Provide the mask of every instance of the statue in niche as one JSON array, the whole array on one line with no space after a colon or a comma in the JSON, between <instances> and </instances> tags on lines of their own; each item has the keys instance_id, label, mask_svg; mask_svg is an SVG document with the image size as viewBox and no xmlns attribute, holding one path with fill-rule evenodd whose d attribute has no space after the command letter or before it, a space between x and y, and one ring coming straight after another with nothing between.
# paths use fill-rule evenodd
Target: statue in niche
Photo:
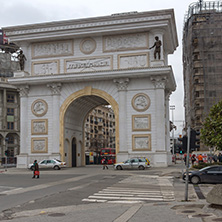
<instances>
[{"instance_id":1,"label":"statue in niche","mask_svg":"<svg viewBox=\"0 0 222 222\"><path fill-rule=\"evenodd\" d=\"M161 40L160 41L158 36L156 36L155 39L156 40L153 46L148 49L151 49L155 47L154 54L154 58L156 59L157 58L157 54L158 54L158 58L160 61L160 55L162 43Z\"/></svg>"},{"instance_id":2,"label":"statue in niche","mask_svg":"<svg viewBox=\"0 0 222 222\"><path fill-rule=\"evenodd\" d=\"M17 58L18 58L20 66L20 70L23 71L24 71L24 68L25 60L27 60L25 56L26 55L24 55L22 50L20 50L20 51Z\"/></svg>"}]
</instances>

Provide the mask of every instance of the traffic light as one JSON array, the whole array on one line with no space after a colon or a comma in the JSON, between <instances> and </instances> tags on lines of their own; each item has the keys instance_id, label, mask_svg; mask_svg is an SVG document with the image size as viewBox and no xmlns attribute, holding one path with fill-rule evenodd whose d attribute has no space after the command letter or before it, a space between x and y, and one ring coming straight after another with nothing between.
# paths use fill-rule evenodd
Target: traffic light
<instances>
[{"instance_id":1,"label":"traffic light","mask_svg":"<svg viewBox=\"0 0 222 222\"><path fill-rule=\"evenodd\" d=\"M191 152L194 151L195 151L200 147L199 144L197 144L199 141L198 137L197 139L196 136L200 135L200 132L196 131L193 129L191 129L190 142L190 148Z\"/></svg>"},{"instance_id":2,"label":"traffic light","mask_svg":"<svg viewBox=\"0 0 222 222\"><path fill-rule=\"evenodd\" d=\"M9 150L5 150L5 156L8 156L9 154Z\"/></svg>"},{"instance_id":3,"label":"traffic light","mask_svg":"<svg viewBox=\"0 0 222 222\"><path fill-rule=\"evenodd\" d=\"M196 137L200 134L199 132L192 129L191 128L190 137L190 149L189 151L190 153L197 150L199 147L198 143L199 141L198 137L197 139ZM183 138L178 138L178 142L179 140L182 144L181 145L182 149L180 149L180 153L187 153L187 145L188 137L186 136L181 137Z\"/></svg>"},{"instance_id":4,"label":"traffic light","mask_svg":"<svg viewBox=\"0 0 222 222\"><path fill-rule=\"evenodd\" d=\"M180 149L180 154L188 152L187 151L187 136L183 136L182 138L178 138L178 140L182 142L182 145Z\"/></svg>"}]
</instances>

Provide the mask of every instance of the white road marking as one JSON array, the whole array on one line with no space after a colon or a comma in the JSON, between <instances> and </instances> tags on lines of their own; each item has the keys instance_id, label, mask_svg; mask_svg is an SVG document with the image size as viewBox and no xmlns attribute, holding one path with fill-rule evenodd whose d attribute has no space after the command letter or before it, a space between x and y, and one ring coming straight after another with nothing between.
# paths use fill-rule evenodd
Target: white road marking
<instances>
[{"instance_id":1,"label":"white road marking","mask_svg":"<svg viewBox=\"0 0 222 222\"><path fill-rule=\"evenodd\" d=\"M144 177L140 175L134 175L130 177L119 182L113 186L108 187L91 195L87 198L82 200L83 201L96 202L100 200L104 200L108 203L132 203L130 204L139 203L143 203L147 201L173 201L175 200L172 183L169 181L173 177L168 177L148 176ZM137 187L133 188L126 185L134 185L135 183L139 185L148 183L148 185L157 185L156 188L161 190L156 190L153 188L149 190L145 188L139 188ZM122 184L124 180L126 187L119 187L120 182ZM155 181L149 181L153 179Z\"/></svg>"},{"instance_id":2,"label":"white road marking","mask_svg":"<svg viewBox=\"0 0 222 222\"><path fill-rule=\"evenodd\" d=\"M23 188L19 188L7 191L1 192L0 194L5 194L10 195L15 194L19 194L27 192L39 190L54 186L62 184L76 181L90 177L94 176L95 175L97 174L91 174L89 175L84 175L71 178L59 181L57 181L45 184L38 185L30 187Z\"/></svg>"}]
</instances>

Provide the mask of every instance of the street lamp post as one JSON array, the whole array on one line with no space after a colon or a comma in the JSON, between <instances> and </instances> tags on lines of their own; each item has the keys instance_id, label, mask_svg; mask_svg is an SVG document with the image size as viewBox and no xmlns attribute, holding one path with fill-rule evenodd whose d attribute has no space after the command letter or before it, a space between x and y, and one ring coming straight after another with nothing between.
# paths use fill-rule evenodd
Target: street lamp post
<instances>
[{"instance_id":1,"label":"street lamp post","mask_svg":"<svg viewBox=\"0 0 222 222\"><path fill-rule=\"evenodd\" d=\"M5 140L5 151L6 159L5 164L6 162L5 166L5 168L6 166L5 171L7 171L7 167L8 157L8 150L7 152L8 146L7 148L8 142L8 137L6 137Z\"/></svg>"},{"instance_id":2,"label":"street lamp post","mask_svg":"<svg viewBox=\"0 0 222 222\"><path fill-rule=\"evenodd\" d=\"M172 153L174 158L174 162L176 165L176 158L174 146L174 128L173 126L172 133L173 144ZM175 109L175 105L171 105L170 108L171 111L172 109L172 123L174 126L174 117L173 112Z\"/></svg>"}]
</instances>

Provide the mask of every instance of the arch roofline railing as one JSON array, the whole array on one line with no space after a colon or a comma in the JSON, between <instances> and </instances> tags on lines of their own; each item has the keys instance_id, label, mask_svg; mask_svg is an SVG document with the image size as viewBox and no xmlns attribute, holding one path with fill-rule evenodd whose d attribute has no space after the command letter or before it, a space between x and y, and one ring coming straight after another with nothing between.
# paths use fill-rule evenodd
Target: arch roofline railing
<instances>
[{"instance_id":1,"label":"arch roofline railing","mask_svg":"<svg viewBox=\"0 0 222 222\"><path fill-rule=\"evenodd\" d=\"M184 19L184 23L186 23L189 18L193 15L196 14L212 12L222 12L222 1L206 1L200 0L199 2L191 3L189 6L187 14L186 14Z\"/></svg>"}]
</instances>

